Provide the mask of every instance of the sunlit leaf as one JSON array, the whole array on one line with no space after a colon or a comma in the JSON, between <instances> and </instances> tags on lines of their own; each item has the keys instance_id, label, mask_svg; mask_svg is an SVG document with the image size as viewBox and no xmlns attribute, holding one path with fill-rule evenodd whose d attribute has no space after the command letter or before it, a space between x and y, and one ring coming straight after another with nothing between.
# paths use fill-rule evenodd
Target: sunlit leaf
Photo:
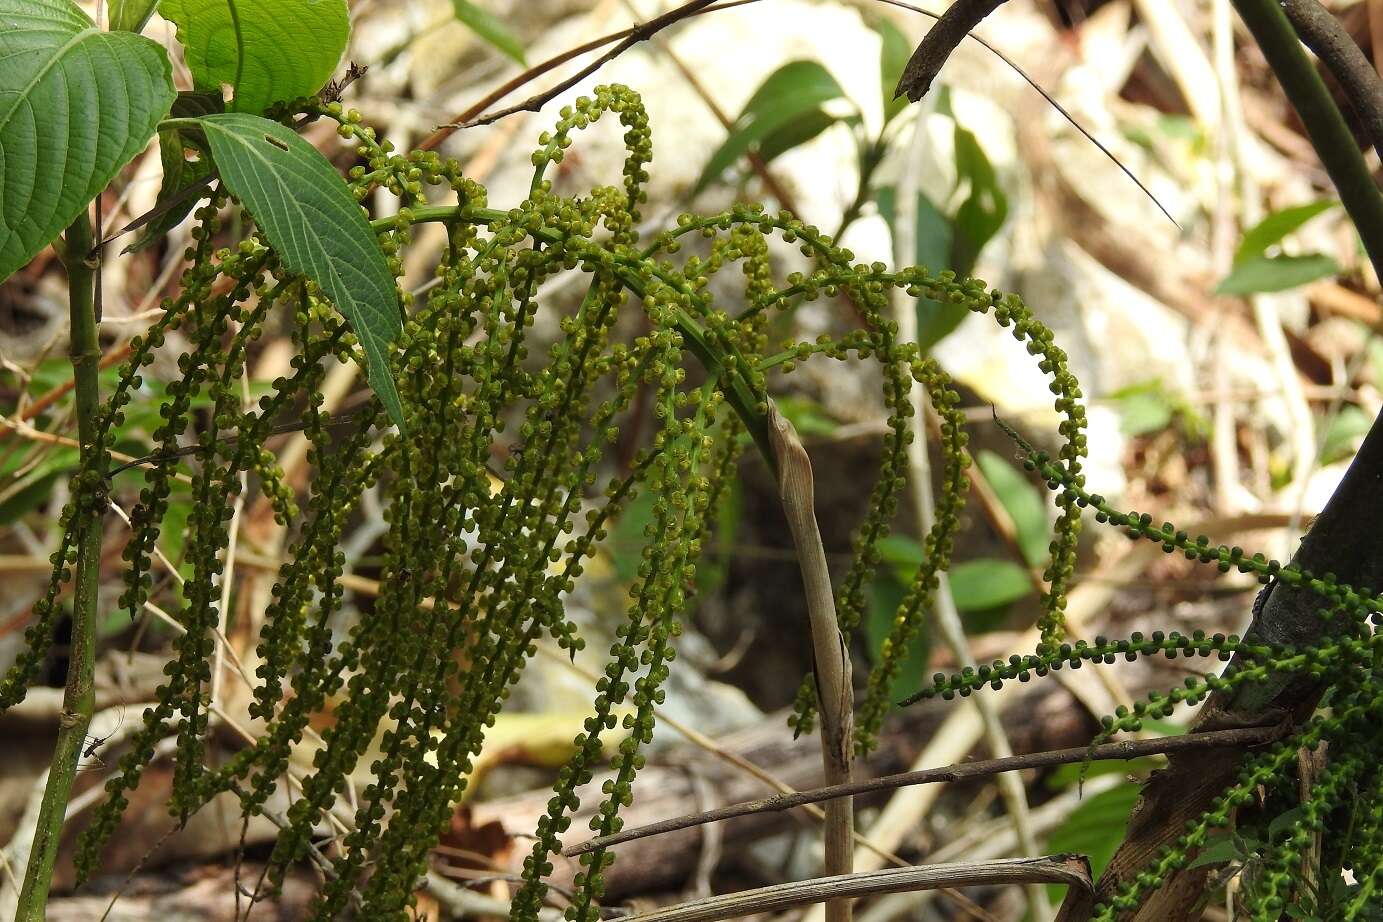
<instances>
[{"instance_id":1,"label":"sunlit leaf","mask_svg":"<svg viewBox=\"0 0 1383 922\"><path fill-rule=\"evenodd\" d=\"M328 82L342 57L349 35L349 18L346 0L161 0L160 15L177 25L177 35L184 48L186 61L198 90L219 92L224 85L233 92L228 108L234 112L261 113L273 104L312 94Z\"/></svg>"},{"instance_id":2,"label":"sunlit leaf","mask_svg":"<svg viewBox=\"0 0 1383 922\"><path fill-rule=\"evenodd\" d=\"M1156 385L1127 390L1116 396L1120 420L1120 431L1129 436L1139 436L1165 429L1172 423L1174 416L1174 407L1161 387Z\"/></svg>"},{"instance_id":3,"label":"sunlit leaf","mask_svg":"<svg viewBox=\"0 0 1383 922\"><path fill-rule=\"evenodd\" d=\"M1284 291L1339 274L1340 270L1334 259L1324 254L1314 253L1294 256L1283 255L1251 257L1236 265L1214 291L1219 295L1242 295Z\"/></svg>"},{"instance_id":4,"label":"sunlit leaf","mask_svg":"<svg viewBox=\"0 0 1383 922\"><path fill-rule=\"evenodd\" d=\"M815 109L782 126L763 139L758 146L758 153L765 163L771 162L781 154L808 142L841 119L821 109Z\"/></svg>"},{"instance_id":5,"label":"sunlit leaf","mask_svg":"<svg viewBox=\"0 0 1383 922\"><path fill-rule=\"evenodd\" d=\"M452 0L454 12L457 19L498 50L522 65L527 65L523 45L504 23L492 14L478 5L467 0Z\"/></svg>"},{"instance_id":6,"label":"sunlit leaf","mask_svg":"<svg viewBox=\"0 0 1383 922\"><path fill-rule=\"evenodd\" d=\"M998 232L1007 217L1008 200L998 181L997 174L975 135L955 121L954 142L958 188L967 187L967 194L953 217L954 237L950 266L959 276L969 276L973 271L982 249Z\"/></svg>"},{"instance_id":7,"label":"sunlit leaf","mask_svg":"<svg viewBox=\"0 0 1383 922\"><path fill-rule=\"evenodd\" d=\"M919 192L916 201L914 263L937 273L950 267L953 233L951 223L925 194ZM966 306L940 302L927 298L917 298L916 305L918 320L918 344L927 351L956 328L970 312ZM875 199L881 215L892 229L896 225L896 190L890 186L876 189Z\"/></svg>"},{"instance_id":8,"label":"sunlit leaf","mask_svg":"<svg viewBox=\"0 0 1383 922\"><path fill-rule=\"evenodd\" d=\"M1332 200L1321 200L1271 213L1254 226L1246 231L1234 258L1236 265L1265 254L1268 248L1277 243L1315 217L1339 204Z\"/></svg>"},{"instance_id":9,"label":"sunlit leaf","mask_svg":"<svg viewBox=\"0 0 1383 922\"><path fill-rule=\"evenodd\" d=\"M783 66L768 77L755 92L731 128L727 139L709 160L693 189L693 194L699 193L750 150L763 144L776 133L803 119L818 125L811 117L825 103L844 97L844 92L838 83L824 67L815 61L794 61ZM803 138L797 142L801 143L810 138Z\"/></svg>"},{"instance_id":10,"label":"sunlit leaf","mask_svg":"<svg viewBox=\"0 0 1383 922\"><path fill-rule=\"evenodd\" d=\"M105 33L96 29L91 19L69 0L0 0L0 281L24 265L86 209L92 200L136 154L143 150L174 98L170 61L164 49L148 39L127 32Z\"/></svg>"},{"instance_id":11,"label":"sunlit leaf","mask_svg":"<svg viewBox=\"0 0 1383 922\"><path fill-rule=\"evenodd\" d=\"M141 32L158 5L158 0L111 0L108 4L108 26L111 31Z\"/></svg>"},{"instance_id":12,"label":"sunlit leaf","mask_svg":"<svg viewBox=\"0 0 1383 922\"><path fill-rule=\"evenodd\" d=\"M908 106L909 102L905 95L894 98L894 92L914 49L904 34L888 19L880 17L873 25L881 40L880 64L881 92L884 116L886 123Z\"/></svg>"}]
</instances>

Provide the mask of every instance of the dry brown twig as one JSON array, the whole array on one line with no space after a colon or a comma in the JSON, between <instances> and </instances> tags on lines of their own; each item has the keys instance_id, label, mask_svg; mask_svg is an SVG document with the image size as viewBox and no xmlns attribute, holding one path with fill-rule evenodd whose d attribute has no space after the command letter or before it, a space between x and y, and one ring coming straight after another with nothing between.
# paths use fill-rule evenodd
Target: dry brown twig
<instances>
[{"instance_id":1,"label":"dry brown twig","mask_svg":"<svg viewBox=\"0 0 1383 922\"><path fill-rule=\"evenodd\" d=\"M1383 81L1357 44L1339 20L1316 0L1281 0L1281 5L1302 41L1312 50L1344 88L1350 104L1355 108L1371 144L1383 157Z\"/></svg>"},{"instance_id":2,"label":"dry brown twig","mask_svg":"<svg viewBox=\"0 0 1383 922\"><path fill-rule=\"evenodd\" d=\"M1088 860L1082 856L1058 855L1049 857L1009 859L990 862L924 866L840 875L782 884L703 899L621 918L619 922L716 922L751 914L772 912L836 899L841 896L856 897L948 887L1051 883L1087 891L1092 887Z\"/></svg>"},{"instance_id":3,"label":"dry brown twig","mask_svg":"<svg viewBox=\"0 0 1383 922\"><path fill-rule=\"evenodd\" d=\"M751 814L783 811L809 804L922 784L947 783L996 775L1006 772L1082 763L1088 760L1129 760L1167 753L1226 747L1252 747L1271 742L1281 736L1282 729L1278 724L1255 728L1239 728L1147 740L1120 741L1092 747L1079 747L984 760L897 774L789 794L780 794L674 818L640 827L630 828L609 836L591 839L564 850L563 855L569 857L638 839Z\"/></svg>"},{"instance_id":4,"label":"dry brown twig","mask_svg":"<svg viewBox=\"0 0 1383 922\"><path fill-rule=\"evenodd\" d=\"M769 439L778 472L779 492L797 553L805 590L813 652L813 664L820 715L823 767L828 784L848 784L851 779L853 752L853 691L849 653L840 631L827 562L814 508L814 480L810 460L793 426L769 398L767 416ZM825 865L828 874L845 875L853 868L853 800L847 796L829 800L826 810ZM826 910L828 922L849 922L852 914L850 900L828 900Z\"/></svg>"}]
</instances>

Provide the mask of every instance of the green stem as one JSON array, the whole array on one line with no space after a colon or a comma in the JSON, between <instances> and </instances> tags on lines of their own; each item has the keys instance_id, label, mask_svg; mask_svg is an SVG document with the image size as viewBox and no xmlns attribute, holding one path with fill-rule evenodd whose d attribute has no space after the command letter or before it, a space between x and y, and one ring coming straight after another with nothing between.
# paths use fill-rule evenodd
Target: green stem
<instances>
[{"instance_id":1,"label":"green stem","mask_svg":"<svg viewBox=\"0 0 1383 922\"><path fill-rule=\"evenodd\" d=\"M1298 36L1280 5L1274 0L1232 0L1237 12L1254 36L1285 93L1307 129L1310 139L1356 228L1376 271L1383 274L1383 198L1373 180L1353 136L1320 76L1302 48Z\"/></svg>"},{"instance_id":2,"label":"green stem","mask_svg":"<svg viewBox=\"0 0 1383 922\"><path fill-rule=\"evenodd\" d=\"M66 231L63 261L68 274L71 323L70 356L74 371L76 412L78 417L82 475L74 486L77 553L70 650L64 699L58 726L58 734L17 908L16 922L43 922L69 796L94 709L93 671L102 530L101 505L96 498L104 473L104 461L92 453L101 451L97 437L97 420L100 404L98 378L99 346L94 308L95 261L87 258L93 246L93 231L85 210Z\"/></svg>"},{"instance_id":3,"label":"green stem","mask_svg":"<svg viewBox=\"0 0 1383 922\"><path fill-rule=\"evenodd\" d=\"M678 332L683 336L687 346L710 375L723 381L722 390L728 402L744 424L770 469L776 472L776 459L769 444L766 418L760 407L762 395L758 395L740 375L734 373L735 365L748 366L739 355L724 355L696 319L680 307L675 313ZM410 224L431 222L448 223L461 222L488 225L510 220L510 213L499 209L462 206L428 206L409 209L405 214ZM620 281L638 297L643 297L645 286L637 266L631 263L618 270ZM526 229L530 236L546 243L559 243L564 235L555 229L541 227ZM373 220L370 227L378 233L395 229L399 226L400 215Z\"/></svg>"},{"instance_id":4,"label":"green stem","mask_svg":"<svg viewBox=\"0 0 1383 922\"><path fill-rule=\"evenodd\" d=\"M840 223L833 237L838 244L845 232L861 215L871 196L873 174L882 163L887 151L886 144L882 135L879 139L861 147L858 185L856 195L844 212Z\"/></svg>"}]
</instances>

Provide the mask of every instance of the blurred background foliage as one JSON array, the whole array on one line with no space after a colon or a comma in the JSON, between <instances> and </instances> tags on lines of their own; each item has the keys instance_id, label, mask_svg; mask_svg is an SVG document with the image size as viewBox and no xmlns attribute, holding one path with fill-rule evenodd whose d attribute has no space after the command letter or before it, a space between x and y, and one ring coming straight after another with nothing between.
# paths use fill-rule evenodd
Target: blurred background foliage
<instances>
[{"instance_id":1,"label":"blurred background foliage","mask_svg":"<svg viewBox=\"0 0 1383 922\"><path fill-rule=\"evenodd\" d=\"M896 237L913 241L907 260L1020 293L1066 349L1090 403L1091 486L1121 503L1282 557L1323 504L1383 401L1380 287L1303 134L1246 34L1215 35L1217 0L1012 0L980 30L1108 149L1102 152L1005 62L975 42L964 42L925 101L904 107L891 90L929 18L870 0L763 0L699 16L632 49L548 108L608 81L632 85L648 104L655 141L648 215L661 225L686 208L710 211L750 198L787 210L837 236L864 261L895 262ZM815 763L808 740L792 741L780 717L810 662L798 576L768 471L748 455L738 485L722 498L697 611L684 637L663 714L728 751L752 754L806 786ZM994 413L1037 435L1054 427L1044 380L1007 335L953 305L917 301L918 338L965 387L977 467L949 591L980 660L1028 647L1053 509L992 423ZM650 0L358 0L349 59L368 68L346 97L397 149L413 146L525 67L666 9ZM62 269L49 251L0 287L0 666L12 660L43 580L75 455ZM484 879L471 893L503 899L547 785L580 726L600 657L592 651L573 664L545 656L524 676L481 761L485 777L435 856L438 881ZM1125 634L1154 624L1239 632L1246 623L1252 582L1233 573L1214 577L1099 532L1086 538L1076 590L1086 631ZM846 558L877 459L884 415L870 367L807 362L779 399L813 454L822 527L833 562ZM207 819L173 835L153 771L105 870L180 881L177 894L136 886L121 904L135 919L184 899L188 918L225 918L225 886L198 902L184 895L234 862L242 832ZM812 829L778 821L729 840L670 847L656 869L631 860L615 865L609 896L617 900L806 876L814 866ZM1143 663L1005 698L1006 726L1019 751L1080 744L1116 703L1179 680L1176 664ZM1025 779L1048 852L1084 851L1100 866L1120 839L1136 787L1125 776L1157 767L1156 763L1096 767L1082 797L1069 771ZM157 679L171 630L159 620L103 619L98 695L107 721L94 738L82 785L97 786ZM975 783L888 805L913 821L884 846L917 861L1016 850L991 787ZM132 337L149 324L183 267L186 226L123 254L115 243L102 273L106 388ZM0 844L8 840L29 806L52 741L43 732L66 667L59 647L45 671L50 688L0 720ZM521 113L443 142L503 208L525 195L531 142L551 118ZM619 594L637 569L650 507L636 501L615 527L610 549L569 597L569 614L597 640L617 624ZM239 512L229 643L247 645L280 534L253 495ZM855 654L862 675L922 554L917 524L901 513ZM670 767L638 782L651 816L691 811L705 791L671 767L709 760L675 732L658 732L653 761ZM153 146L116 181L101 203L108 231L155 208L165 170L193 168ZM930 744L941 714L902 714L870 771L965 757L977 733ZM338 630L368 614L383 512L368 496L344 546L350 590ZM178 343L171 342L127 411L117 461L146 456ZM560 165L558 191L586 189L619 176L620 138L602 125ZM1327 4L1382 70L1383 1ZM867 919L966 917L952 902L915 895L882 898L860 909ZM838 298L804 305L786 319L803 338L853 325L852 305ZM293 359L286 334L256 343L244 395L253 400ZM900 698L955 661L925 633L894 686ZM421 297L446 238L423 228L406 264ZM359 370L338 365L329 376L328 402L339 412L368 396ZM177 568L190 497L176 486L160 550ZM418 906L436 917L475 913L456 892L431 879ZM542 344L580 291L553 284L534 336ZM89 919L107 899L87 893L54 900L52 919ZM1021 898L999 890L970 893L993 918L1021 918ZM110 518L103 571L115 586L123 525ZM353 156L317 125L306 136L347 169ZM245 829L242 860L263 856L274 829ZM1251 870L1254 841L1230 836L1217 848ZM116 508L140 483L133 470L114 478ZM786 246L773 254L782 275L806 265ZM626 464L648 433L623 432L619 455ZM170 25L155 16L145 33L175 49ZM302 448L287 431L275 446L282 460ZM380 218L393 206L384 195L366 205ZM867 836L880 803L868 803L861 827ZM299 462L289 470L300 486L312 473ZM169 578L154 599L177 596Z\"/></svg>"}]
</instances>

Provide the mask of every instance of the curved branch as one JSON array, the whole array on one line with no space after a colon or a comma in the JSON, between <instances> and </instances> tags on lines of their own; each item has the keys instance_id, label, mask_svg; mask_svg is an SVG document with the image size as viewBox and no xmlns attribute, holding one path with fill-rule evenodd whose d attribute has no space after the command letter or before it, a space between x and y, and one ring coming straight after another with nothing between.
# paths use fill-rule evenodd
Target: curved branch
<instances>
[{"instance_id":1,"label":"curved branch","mask_svg":"<svg viewBox=\"0 0 1383 922\"><path fill-rule=\"evenodd\" d=\"M1343 87L1351 104L1359 115L1365 131L1375 149L1383 157L1383 81L1340 21L1316 0L1282 0L1282 7L1301 39L1321 60Z\"/></svg>"}]
</instances>

